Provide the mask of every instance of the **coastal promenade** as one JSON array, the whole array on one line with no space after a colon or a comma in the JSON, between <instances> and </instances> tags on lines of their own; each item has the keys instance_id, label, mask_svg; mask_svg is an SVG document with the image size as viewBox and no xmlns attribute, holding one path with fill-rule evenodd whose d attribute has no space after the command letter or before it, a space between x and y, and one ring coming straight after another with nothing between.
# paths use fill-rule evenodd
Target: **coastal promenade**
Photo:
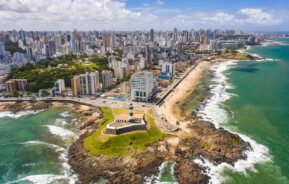
<instances>
[{"instance_id":1,"label":"coastal promenade","mask_svg":"<svg viewBox=\"0 0 289 184\"><path fill-rule=\"evenodd\" d=\"M88 98L68 97L52 97L42 98L40 97L32 99L28 97L24 98L2 98L1 97L0 102L13 102L34 101L53 102L72 103L86 105L96 107L103 107L122 108L128 108L131 103L136 107L139 108L150 107L153 105L146 103L135 102L123 101L112 100L99 98L94 99Z\"/></svg>"},{"instance_id":2,"label":"coastal promenade","mask_svg":"<svg viewBox=\"0 0 289 184\"><path fill-rule=\"evenodd\" d=\"M164 100L165 100L167 96L168 97L170 93L174 91L177 86L188 76L190 72L191 72L197 67L200 62L199 59L195 64L189 67L179 78L180 79L175 79L173 83L168 87L169 88L164 91L166 92L163 92L157 95L158 100L159 99L156 104L156 105L160 106Z\"/></svg>"}]
</instances>

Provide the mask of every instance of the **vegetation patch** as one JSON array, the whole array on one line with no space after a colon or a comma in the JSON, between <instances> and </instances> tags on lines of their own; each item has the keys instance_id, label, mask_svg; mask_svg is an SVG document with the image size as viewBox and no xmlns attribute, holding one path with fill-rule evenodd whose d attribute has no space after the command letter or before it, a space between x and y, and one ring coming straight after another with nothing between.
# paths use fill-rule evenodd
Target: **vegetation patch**
<instances>
[{"instance_id":1,"label":"vegetation patch","mask_svg":"<svg viewBox=\"0 0 289 184\"><path fill-rule=\"evenodd\" d=\"M99 123L99 129L95 131L92 135L84 139L84 145L85 149L89 152L89 154L94 156L98 156L102 155L110 157L119 156L126 156L139 153L145 149L145 148L154 143L162 140L169 135L168 134L162 133L156 125L154 119L153 115L152 110L148 110L145 114L145 118L149 126L149 131L137 131L120 135L114 136L108 135L103 133L107 124L114 122L114 114L119 114L125 112L125 110L120 109L102 108L101 110L104 116L104 117Z\"/></svg>"},{"instance_id":2,"label":"vegetation patch","mask_svg":"<svg viewBox=\"0 0 289 184\"><path fill-rule=\"evenodd\" d=\"M78 56L71 54L67 54L69 55L62 56L54 59L44 60L36 64L28 64L20 68L13 68L8 78L17 79L28 79L28 91L37 92L41 89L47 89L53 87L54 83L57 79L64 79L67 87L71 87L71 78L75 75L84 74L85 72L89 72L94 70L101 71L107 69L107 64L108 62L106 58L99 58L97 55L88 57L87 55L76 57ZM83 61L87 57L89 62L88 64L84 64Z\"/></svg>"},{"instance_id":3,"label":"vegetation patch","mask_svg":"<svg viewBox=\"0 0 289 184\"><path fill-rule=\"evenodd\" d=\"M214 55L213 60L221 59L225 59L240 60L252 60L255 58L252 55L244 53L230 53L228 54L215 56Z\"/></svg>"}]
</instances>

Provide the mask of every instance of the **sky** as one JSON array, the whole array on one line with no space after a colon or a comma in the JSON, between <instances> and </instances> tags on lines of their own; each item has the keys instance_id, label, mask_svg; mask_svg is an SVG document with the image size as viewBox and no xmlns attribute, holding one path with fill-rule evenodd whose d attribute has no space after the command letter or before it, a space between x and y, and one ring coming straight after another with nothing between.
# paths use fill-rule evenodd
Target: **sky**
<instances>
[{"instance_id":1,"label":"sky","mask_svg":"<svg viewBox=\"0 0 289 184\"><path fill-rule=\"evenodd\" d=\"M46 31L55 30L72 30L74 29L86 31L91 30L108 30L123 31L148 30L152 28L156 30L171 30L175 27L180 30L203 29L233 29L247 31L289 31L289 0L0 0L0 30L4 31L8 30L17 29Z\"/></svg>"}]
</instances>

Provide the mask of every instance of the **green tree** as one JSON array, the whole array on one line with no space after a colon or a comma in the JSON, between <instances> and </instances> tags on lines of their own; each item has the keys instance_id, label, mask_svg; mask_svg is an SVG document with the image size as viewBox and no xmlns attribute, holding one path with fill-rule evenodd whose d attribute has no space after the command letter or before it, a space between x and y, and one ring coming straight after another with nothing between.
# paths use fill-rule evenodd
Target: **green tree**
<instances>
[{"instance_id":1,"label":"green tree","mask_svg":"<svg viewBox=\"0 0 289 184\"><path fill-rule=\"evenodd\" d=\"M13 90L12 92L12 96L15 97L19 97L20 95L20 94L17 90Z\"/></svg>"},{"instance_id":2,"label":"green tree","mask_svg":"<svg viewBox=\"0 0 289 184\"><path fill-rule=\"evenodd\" d=\"M28 97L32 96L33 93L30 91L28 91L27 94Z\"/></svg>"},{"instance_id":3,"label":"green tree","mask_svg":"<svg viewBox=\"0 0 289 184\"><path fill-rule=\"evenodd\" d=\"M44 89L41 91L41 97L45 97L49 96L49 94L48 90Z\"/></svg>"}]
</instances>

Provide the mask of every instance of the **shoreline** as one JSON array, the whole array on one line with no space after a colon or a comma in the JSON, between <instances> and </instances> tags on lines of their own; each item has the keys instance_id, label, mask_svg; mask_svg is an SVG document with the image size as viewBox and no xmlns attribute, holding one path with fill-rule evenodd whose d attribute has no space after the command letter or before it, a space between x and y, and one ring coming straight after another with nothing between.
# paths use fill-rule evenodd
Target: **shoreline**
<instances>
[{"instance_id":1,"label":"shoreline","mask_svg":"<svg viewBox=\"0 0 289 184\"><path fill-rule=\"evenodd\" d=\"M269 152L268 148L252 139L250 137L239 132L234 131L221 125L228 122L229 118L226 110L219 107L219 105L230 99L234 95L226 91L232 88L231 84L227 82L227 77L223 73L236 64L239 61L227 61L229 62L222 63L212 68L215 74L214 81L215 84L212 87L212 96L205 102L201 108L198 113L198 117L206 121L212 122L216 128L222 128L230 133L238 135L241 139L249 143L252 149L247 150L245 153L248 157L245 159L240 159L232 165L226 163L222 163L217 166L204 159L202 160L195 160L195 162L206 167L211 169L206 171L210 176L214 182L212 183L219 183L221 179L220 173L226 168L232 170L236 172L246 172L246 170L254 168L254 165L258 163L262 163L270 161Z\"/></svg>"},{"instance_id":2,"label":"shoreline","mask_svg":"<svg viewBox=\"0 0 289 184\"><path fill-rule=\"evenodd\" d=\"M12 118L16 119L20 118L24 116L33 115L52 108L65 108L65 111L60 114L61 117L73 117L72 121L69 123L74 127L74 131L61 127L57 125L47 125L48 131L53 135L59 137L59 141L62 142L61 145L56 145L56 144L38 141L28 141L27 144L35 144L44 145L55 148L55 151L58 155L59 162L61 171L61 175L49 174L45 173L40 175L30 175L18 180L21 181L42 181L39 177L44 177L52 181L56 180L55 181L63 179L69 181L69 183L73 183L78 182L78 175L69 164L69 152L70 148L79 137L82 133L83 127L90 125L93 120L100 118L100 114L96 109L92 110L90 106L79 104L70 103L52 102L47 103L45 102L23 102L19 103L15 102L4 102L0 104L0 118ZM86 112L89 111L89 113Z\"/></svg>"},{"instance_id":3,"label":"shoreline","mask_svg":"<svg viewBox=\"0 0 289 184\"><path fill-rule=\"evenodd\" d=\"M103 156L89 156L83 146L83 139L92 133L98 128L97 124L103 117L102 113L97 110L100 108L88 107L87 108L96 110L98 114L97 118L93 118L79 126L79 135L77 140L70 145L68 152L68 163L78 176L80 182L85 183L103 181L118 183L132 182L142 183L146 182L145 178L158 175L160 166L165 162L170 161L175 161L173 169L174 176L178 183L208 183L211 177L206 172L206 167L202 166L193 160L199 159L203 160L207 159L214 164L220 164L224 162L232 165L240 159L245 159L244 152L251 148L250 144L242 140L239 136L222 129L216 129L212 123L200 120L187 121L180 126L181 130L175 133L176 137L170 137L150 145L140 154L127 157L115 157L111 158ZM203 70L212 66L213 62L202 62L199 66L189 74L169 97L165 99L165 104L168 102L172 104L177 101L183 100L188 94L192 92L197 85ZM171 95L177 95L172 101ZM87 117L83 113L80 117ZM169 106L171 111L173 106ZM62 102L57 104L61 106ZM84 108L84 111L89 110ZM181 91L180 89L187 89Z\"/></svg>"}]
</instances>

